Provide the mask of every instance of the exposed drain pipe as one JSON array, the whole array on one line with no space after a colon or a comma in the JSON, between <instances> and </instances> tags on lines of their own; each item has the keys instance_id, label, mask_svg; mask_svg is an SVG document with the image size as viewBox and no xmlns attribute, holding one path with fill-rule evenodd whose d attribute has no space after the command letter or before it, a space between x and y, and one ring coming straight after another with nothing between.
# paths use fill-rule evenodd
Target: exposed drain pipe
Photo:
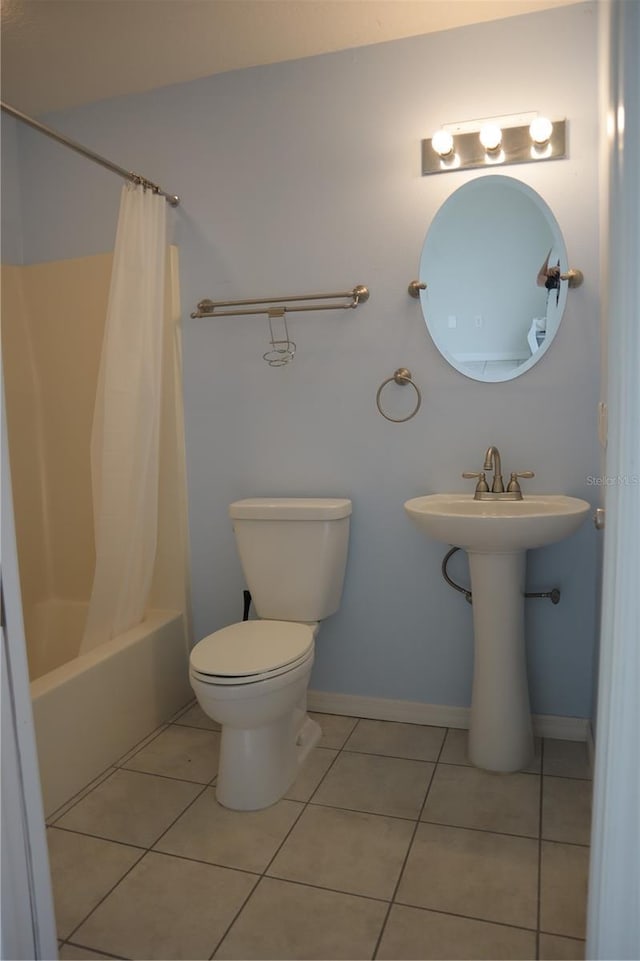
<instances>
[{"instance_id":1,"label":"exposed drain pipe","mask_svg":"<svg viewBox=\"0 0 640 961\"><path fill-rule=\"evenodd\" d=\"M443 560L441 567L442 575L446 582L455 590L463 594L467 603L472 604L472 592L456 583L449 575L447 570L449 559L461 549L458 547L453 547L448 551ZM525 598L549 598L554 605L559 604L561 593L558 588L554 588L546 592L537 592L525 593Z\"/></svg>"}]
</instances>

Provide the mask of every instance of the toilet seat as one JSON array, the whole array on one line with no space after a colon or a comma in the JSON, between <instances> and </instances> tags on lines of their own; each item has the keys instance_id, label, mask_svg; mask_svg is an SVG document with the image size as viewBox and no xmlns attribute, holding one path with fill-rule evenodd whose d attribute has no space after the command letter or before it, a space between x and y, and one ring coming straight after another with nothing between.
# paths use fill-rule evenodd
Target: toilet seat
<instances>
[{"instance_id":1,"label":"toilet seat","mask_svg":"<svg viewBox=\"0 0 640 961\"><path fill-rule=\"evenodd\" d=\"M192 676L206 684L235 685L254 683L289 672L313 657L316 625L280 621L256 620L231 625L209 635L196 644L190 655L190 668Z\"/></svg>"}]
</instances>

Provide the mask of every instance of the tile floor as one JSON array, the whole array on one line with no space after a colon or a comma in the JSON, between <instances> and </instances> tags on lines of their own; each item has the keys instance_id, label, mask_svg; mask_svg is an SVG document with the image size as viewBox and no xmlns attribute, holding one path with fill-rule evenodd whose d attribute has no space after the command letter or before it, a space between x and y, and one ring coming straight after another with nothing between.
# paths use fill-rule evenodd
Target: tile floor
<instances>
[{"instance_id":1,"label":"tile floor","mask_svg":"<svg viewBox=\"0 0 640 961\"><path fill-rule=\"evenodd\" d=\"M591 786L585 744L544 739L528 772L494 776L468 765L465 731L317 714L324 736L285 798L263 812L229 812L216 803L214 787L220 732L193 704L143 742L50 818L48 831L61 959L117 958L140 959L570 959L583 957Z\"/></svg>"}]
</instances>

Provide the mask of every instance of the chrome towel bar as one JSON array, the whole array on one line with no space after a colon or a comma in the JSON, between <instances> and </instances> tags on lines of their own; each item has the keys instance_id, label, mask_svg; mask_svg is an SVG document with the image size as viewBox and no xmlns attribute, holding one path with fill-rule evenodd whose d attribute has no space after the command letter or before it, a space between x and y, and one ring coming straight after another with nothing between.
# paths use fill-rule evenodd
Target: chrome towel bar
<instances>
[{"instance_id":1,"label":"chrome towel bar","mask_svg":"<svg viewBox=\"0 0 640 961\"><path fill-rule=\"evenodd\" d=\"M197 305L197 309L190 314L191 318L217 317L256 314L274 314L274 308L269 306L277 304L282 313L321 310L346 309L354 309L369 299L369 291L366 286L358 285L350 291L321 294L313 294L214 302L208 299L201 300ZM309 301L318 301L331 300L335 298L349 298L345 303L305 303ZM219 308L238 308L228 310Z\"/></svg>"}]
</instances>

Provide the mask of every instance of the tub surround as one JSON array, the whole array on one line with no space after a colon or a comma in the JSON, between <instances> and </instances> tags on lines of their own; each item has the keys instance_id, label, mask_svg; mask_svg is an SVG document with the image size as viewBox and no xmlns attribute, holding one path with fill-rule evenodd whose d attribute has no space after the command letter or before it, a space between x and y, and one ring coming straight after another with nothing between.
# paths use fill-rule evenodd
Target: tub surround
<instances>
[{"instance_id":1,"label":"tub surround","mask_svg":"<svg viewBox=\"0 0 640 961\"><path fill-rule=\"evenodd\" d=\"M21 586L29 661L34 665L34 648L57 617L72 616L63 646L76 644L72 608L79 611L90 595L94 563L94 543L89 450L98 371L111 272L111 253L97 256L23 266L2 266L2 338L8 429ZM168 250L166 275L163 389L161 430L158 550L149 602L149 608L188 611L189 603L181 373L176 342L180 313L177 249ZM58 654L41 652L45 659L58 659ZM36 663L34 677L42 673Z\"/></svg>"},{"instance_id":2,"label":"tub surround","mask_svg":"<svg viewBox=\"0 0 640 961\"><path fill-rule=\"evenodd\" d=\"M158 549L147 614L143 623L88 656L78 657L94 567L93 525L89 450L96 384L110 278L111 254L23 266L2 266L3 345L4 377L20 578L36 732L46 812L52 810L189 700L188 649L191 637L183 427L178 335L180 314L177 251L174 247L167 255L161 429Z\"/></svg>"},{"instance_id":3,"label":"tub surround","mask_svg":"<svg viewBox=\"0 0 640 961\"><path fill-rule=\"evenodd\" d=\"M150 611L140 625L88 653L75 658L31 683L31 692L45 816L58 808L109 765L170 717L193 697L188 682L184 617L178 612Z\"/></svg>"}]
</instances>

